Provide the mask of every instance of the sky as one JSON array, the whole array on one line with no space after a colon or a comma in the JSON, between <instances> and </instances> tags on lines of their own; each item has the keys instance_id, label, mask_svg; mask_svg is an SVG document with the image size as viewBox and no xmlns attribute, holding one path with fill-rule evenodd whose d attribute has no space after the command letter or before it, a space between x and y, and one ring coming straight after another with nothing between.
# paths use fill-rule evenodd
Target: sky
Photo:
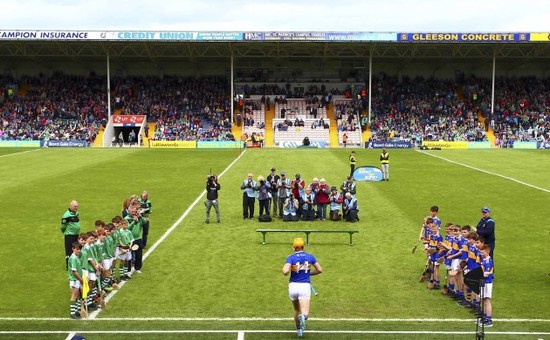
<instances>
[{"instance_id":1,"label":"sky","mask_svg":"<svg viewBox=\"0 0 550 340\"><path fill-rule=\"evenodd\" d=\"M0 14L0 30L94 30L107 31L130 30L171 31L283 31L392 32L550 32L550 5L548 0L497 1L493 0L365 0L349 1L327 0L269 0L209 0L195 1L162 0L158 1L124 0L7 0L2 3Z\"/></svg>"}]
</instances>

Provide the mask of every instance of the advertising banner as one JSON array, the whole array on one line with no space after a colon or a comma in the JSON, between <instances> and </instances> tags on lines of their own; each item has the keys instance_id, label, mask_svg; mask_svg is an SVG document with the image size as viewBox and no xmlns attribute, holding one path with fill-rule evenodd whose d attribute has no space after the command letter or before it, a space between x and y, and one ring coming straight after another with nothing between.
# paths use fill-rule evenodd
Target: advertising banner
<instances>
[{"instance_id":1,"label":"advertising banner","mask_svg":"<svg viewBox=\"0 0 550 340\"><path fill-rule=\"evenodd\" d=\"M353 175L354 180L359 181L381 181L383 178L383 173L381 169L377 167L373 166L360 166L354 170Z\"/></svg>"},{"instance_id":2,"label":"advertising banner","mask_svg":"<svg viewBox=\"0 0 550 340\"><path fill-rule=\"evenodd\" d=\"M393 148L412 148L412 143L409 141L368 141L366 142L365 143L365 148L384 148L388 149Z\"/></svg>"},{"instance_id":3,"label":"advertising banner","mask_svg":"<svg viewBox=\"0 0 550 340\"><path fill-rule=\"evenodd\" d=\"M537 149L550 149L550 142L538 142L537 145Z\"/></svg>"},{"instance_id":4,"label":"advertising banner","mask_svg":"<svg viewBox=\"0 0 550 340\"><path fill-rule=\"evenodd\" d=\"M41 141L27 141L7 140L0 140L0 147L40 147L41 145Z\"/></svg>"},{"instance_id":5,"label":"advertising banner","mask_svg":"<svg viewBox=\"0 0 550 340\"><path fill-rule=\"evenodd\" d=\"M238 148L244 148L244 142L240 141L197 141L196 144L196 148L201 149L216 149L233 148L231 149Z\"/></svg>"},{"instance_id":6,"label":"advertising banner","mask_svg":"<svg viewBox=\"0 0 550 340\"><path fill-rule=\"evenodd\" d=\"M468 43L501 43L522 42L526 42L530 40L530 36L529 33L516 33L512 32L498 33L445 33L433 32L431 33L398 33L397 38L398 41L414 42L441 43L455 43L459 42Z\"/></svg>"},{"instance_id":7,"label":"advertising banner","mask_svg":"<svg viewBox=\"0 0 550 340\"><path fill-rule=\"evenodd\" d=\"M310 145L308 146L303 146L301 142L291 141L287 141L279 143L279 147L282 148L323 148L327 147L328 143L325 141L310 141Z\"/></svg>"},{"instance_id":8,"label":"advertising banner","mask_svg":"<svg viewBox=\"0 0 550 340\"><path fill-rule=\"evenodd\" d=\"M537 149L537 142L525 142L517 141L515 142L514 142L512 147L515 149Z\"/></svg>"},{"instance_id":9,"label":"advertising banner","mask_svg":"<svg viewBox=\"0 0 550 340\"><path fill-rule=\"evenodd\" d=\"M396 33L357 32L317 32L319 31L309 32L290 31L284 32L263 32L258 31L254 32L243 32L243 40L248 41L397 41Z\"/></svg>"},{"instance_id":10,"label":"advertising banner","mask_svg":"<svg viewBox=\"0 0 550 340\"><path fill-rule=\"evenodd\" d=\"M113 122L113 126L117 127L134 126L138 126L142 124L146 118L146 116L144 115L114 115L113 117L112 115Z\"/></svg>"},{"instance_id":11,"label":"advertising banner","mask_svg":"<svg viewBox=\"0 0 550 340\"><path fill-rule=\"evenodd\" d=\"M463 142L443 141L422 141L422 146L426 147L429 149L467 149L468 147L468 142Z\"/></svg>"},{"instance_id":12,"label":"advertising banner","mask_svg":"<svg viewBox=\"0 0 550 340\"><path fill-rule=\"evenodd\" d=\"M489 142L468 142L468 149L490 149L491 147L491 143Z\"/></svg>"},{"instance_id":13,"label":"advertising banner","mask_svg":"<svg viewBox=\"0 0 550 340\"><path fill-rule=\"evenodd\" d=\"M81 140L46 140L41 142L42 146L46 148L49 147L88 147L88 142Z\"/></svg>"},{"instance_id":14,"label":"advertising banner","mask_svg":"<svg viewBox=\"0 0 550 340\"><path fill-rule=\"evenodd\" d=\"M171 41L239 41L243 40L243 32L209 32L187 31L101 31L51 30L0 30L0 40L61 40L65 41L72 40L110 40L133 41L143 41L147 40L160 41L170 40Z\"/></svg>"},{"instance_id":15,"label":"advertising banner","mask_svg":"<svg viewBox=\"0 0 550 340\"><path fill-rule=\"evenodd\" d=\"M149 141L149 146L152 148L196 148L197 141L156 141L152 140L154 141Z\"/></svg>"}]
</instances>

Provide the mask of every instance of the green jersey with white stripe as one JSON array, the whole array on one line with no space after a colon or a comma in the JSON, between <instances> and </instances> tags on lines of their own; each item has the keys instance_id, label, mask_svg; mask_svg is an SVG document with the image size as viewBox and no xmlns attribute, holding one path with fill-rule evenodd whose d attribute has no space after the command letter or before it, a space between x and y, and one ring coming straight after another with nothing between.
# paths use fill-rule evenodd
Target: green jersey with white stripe
<instances>
[{"instance_id":1,"label":"green jersey with white stripe","mask_svg":"<svg viewBox=\"0 0 550 340\"><path fill-rule=\"evenodd\" d=\"M68 279L71 281L76 281L78 280L74 275L73 271L76 271L82 278L82 267L80 258L73 253L69 258L68 263Z\"/></svg>"},{"instance_id":2,"label":"green jersey with white stripe","mask_svg":"<svg viewBox=\"0 0 550 340\"><path fill-rule=\"evenodd\" d=\"M114 239L112 234L108 236L107 236L104 241L105 257L105 259L110 259L114 257L116 245L114 242Z\"/></svg>"},{"instance_id":3,"label":"green jersey with white stripe","mask_svg":"<svg viewBox=\"0 0 550 340\"><path fill-rule=\"evenodd\" d=\"M81 251L81 261L82 269L85 270L93 272L95 271L95 269L89 261L94 259L93 250L91 246L87 244L85 245L84 245Z\"/></svg>"},{"instance_id":4,"label":"green jersey with white stripe","mask_svg":"<svg viewBox=\"0 0 550 340\"><path fill-rule=\"evenodd\" d=\"M122 229L120 231L120 244L127 246L131 245L130 244L133 240L133 236L131 231L127 229L126 230Z\"/></svg>"}]
</instances>

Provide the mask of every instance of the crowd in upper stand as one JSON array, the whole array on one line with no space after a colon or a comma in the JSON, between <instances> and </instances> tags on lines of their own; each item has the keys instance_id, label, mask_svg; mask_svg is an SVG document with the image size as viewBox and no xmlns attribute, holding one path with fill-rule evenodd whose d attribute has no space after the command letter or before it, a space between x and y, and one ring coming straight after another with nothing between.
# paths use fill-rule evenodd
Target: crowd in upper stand
<instances>
[{"instance_id":1,"label":"crowd in upper stand","mask_svg":"<svg viewBox=\"0 0 550 340\"><path fill-rule=\"evenodd\" d=\"M473 77L460 79L456 81L417 78L413 79L405 78L398 82L396 78L383 76L373 82L373 116L372 125L373 139L383 140L400 139L423 140L468 141L487 141L486 128L490 127L494 129L497 145L512 141L535 141L550 140L550 108L549 81L532 78L500 79L495 84L495 109L492 115L490 111L491 93L491 80ZM485 121L485 126L479 119L480 115Z\"/></svg>"},{"instance_id":2,"label":"crowd in upper stand","mask_svg":"<svg viewBox=\"0 0 550 340\"><path fill-rule=\"evenodd\" d=\"M24 97L18 97L16 90L9 86L14 84L13 78L2 82L0 101L0 140L47 140L51 139L62 140L75 139L93 141L101 123L106 117L106 93L100 89L106 85L97 77L93 76L87 77L55 75L51 77L23 77L18 84L28 84L29 89Z\"/></svg>"},{"instance_id":3,"label":"crowd in upper stand","mask_svg":"<svg viewBox=\"0 0 550 340\"><path fill-rule=\"evenodd\" d=\"M550 79L542 80L532 77L497 79L495 86L495 105L493 115L490 110L491 92L491 80L473 77L448 80L413 78L401 78L382 75L372 78L372 139L377 140L405 139L410 140L487 141L486 129L490 127L495 131L497 145L506 145L513 141L550 141ZM106 79L102 75L74 76L58 73L51 76L23 77L17 80L5 75L0 77L0 140L61 140L78 139L92 142L102 124L106 125L107 113ZM125 114L146 114L149 122L156 122L155 131L148 134L150 138L160 140L232 140L230 114L231 102L229 82L225 77L129 76L113 78L111 87L114 112ZM334 102L338 130L351 131L366 127L367 119L365 115L368 103L365 96L356 98L348 90L328 89L323 85L314 85L296 92L290 83L284 86L257 83L245 86L246 94L264 95L261 101L262 105L271 104L264 96L275 96L273 102L285 100L285 97L302 98L309 103L327 104L326 99L334 95L344 95L355 99L345 104Z\"/></svg>"},{"instance_id":4,"label":"crowd in upper stand","mask_svg":"<svg viewBox=\"0 0 550 340\"><path fill-rule=\"evenodd\" d=\"M495 80L495 97L494 114L490 112L491 95L490 97L491 83L489 79L476 79L470 83L466 90L472 94L476 99L488 120L488 125L494 129L496 138L495 143L503 146L513 141L550 141L550 79L541 80L533 77L522 77L524 78L506 79L500 78Z\"/></svg>"}]
</instances>

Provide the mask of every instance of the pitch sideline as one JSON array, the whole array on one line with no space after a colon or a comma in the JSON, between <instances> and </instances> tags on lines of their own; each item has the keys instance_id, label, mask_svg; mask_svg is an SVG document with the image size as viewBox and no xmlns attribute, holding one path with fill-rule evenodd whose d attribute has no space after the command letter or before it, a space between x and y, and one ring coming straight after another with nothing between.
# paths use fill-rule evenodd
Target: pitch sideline
<instances>
[{"instance_id":1,"label":"pitch sideline","mask_svg":"<svg viewBox=\"0 0 550 340\"><path fill-rule=\"evenodd\" d=\"M39 148L37 149L24 151L11 153L2 155L1 154L0 158L3 158L11 156L19 155L28 153L42 150Z\"/></svg>"}]
</instances>

